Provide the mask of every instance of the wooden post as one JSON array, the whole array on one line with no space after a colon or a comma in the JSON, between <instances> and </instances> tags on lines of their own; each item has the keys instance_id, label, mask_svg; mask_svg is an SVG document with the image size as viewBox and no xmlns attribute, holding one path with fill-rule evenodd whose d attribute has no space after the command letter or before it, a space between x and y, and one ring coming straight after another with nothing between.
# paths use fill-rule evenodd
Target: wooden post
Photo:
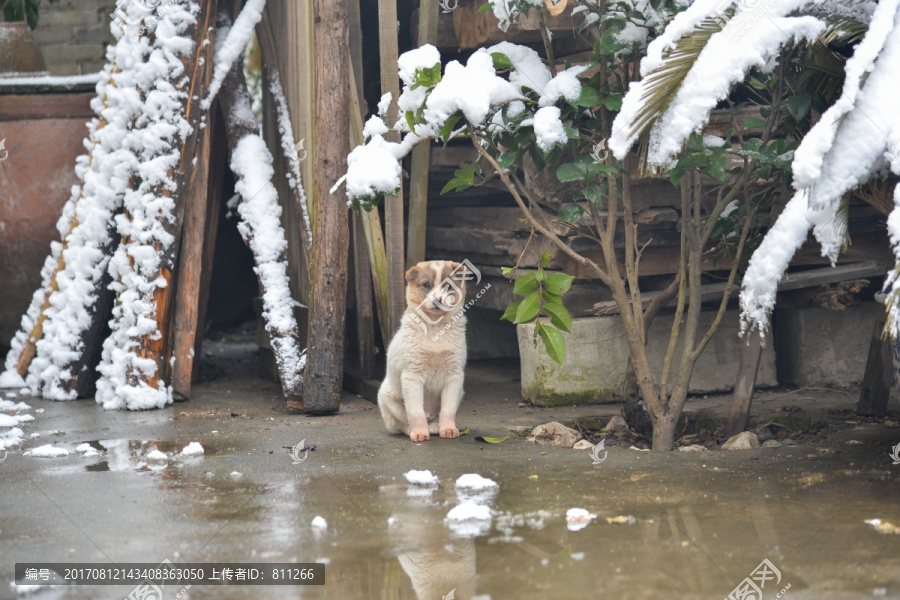
<instances>
[{"instance_id":1,"label":"wooden post","mask_svg":"<svg viewBox=\"0 0 900 600\"><path fill-rule=\"evenodd\" d=\"M314 41L316 51L315 138L329 143L316 144L313 156L315 176L311 194L314 198L315 240L310 275L311 287L309 317L309 339L303 401L305 413L327 414L339 411L342 381L349 235L346 196L342 189L331 195L330 190L346 170L346 159L349 152L349 130L344 120L349 113L349 52L347 0L313 0L315 18Z\"/></svg>"},{"instance_id":2,"label":"wooden post","mask_svg":"<svg viewBox=\"0 0 900 600\"><path fill-rule=\"evenodd\" d=\"M389 336L385 341L386 347L399 326L402 315L405 309L405 268L402 185L398 195L385 197L385 234L387 261L388 315ZM392 101L387 112L388 123L393 124L398 118L397 101L400 91L397 62L398 58L398 25L396 0L379 0L379 36L381 81L382 93L392 93ZM400 134L393 130L384 135L387 141L400 142Z\"/></svg>"},{"instance_id":3,"label":"wooden post","mask_svg":"<svg viewBox=\"0 0 900 600\"><path fill-rule=\"evenodd\" d=\"M428 188L430 161L430 142L418 144L412 151L410 173L410 185L408 241L406 268L410 268L425 259ZM419 46L436 43L437 37L438 1L422 1L419 8L418 41Z\"/></svg>"},{"instance_id":4,"label":"wooden post","mask_svg":"<svg viewBox=\"0 0 900 600\"><path fill-rule=\"evenodd\" d=\"M734 390L733 399L726 428L726 437L731 437L743 431L747 425L756 378L763 348L761 337L758 330L754 330L750 335L748 342L743 346Z\"/></svg>"},{"instance_id":5,"label":"wooden post","mask_svg":"<svg viewBox=\"0 0 900 600\"><path fill-rule=\"evenodd\" d=\"M368 245L362 220L364 217L357 211L352 212L352 246L354 270L354 281L356 305L356 317L358 368L363 379L370 379L374 377L374 359L375 341L373 300L373 274L369 260ZM352 116L354 109L361 116L359 109L363 102L360 93L363 87L362 72L352 67L362 63L362 45L361 22L359 0L349 0L348 8L350 64L351 95L350 110ZM351 146L357 145L354 128L355 120L350 119L350 140Z\"/></svg>"},{"instance_id":6,"label":"wooden post","mask_svg":"<svg viewBox=\"0 0 900 600\"><path fill-rule=\"evenodd\" d=\"M882 309L878 314L874 326L858 403L857 413L861 415L880 417L887 415L887 406L893 381L893 364L892 347L893 341L889 338L883 340L882 335L886 320L886 312Z\"/></svg>"}]
</instances>

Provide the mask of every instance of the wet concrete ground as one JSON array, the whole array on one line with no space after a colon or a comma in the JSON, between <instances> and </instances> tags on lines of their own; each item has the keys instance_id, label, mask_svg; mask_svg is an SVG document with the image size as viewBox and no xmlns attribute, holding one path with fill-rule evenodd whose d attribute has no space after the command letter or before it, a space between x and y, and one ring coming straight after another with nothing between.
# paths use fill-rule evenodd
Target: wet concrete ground
<instances>
[{"instance_id":1,"label":"wet concrete ground","mask_svg":"<svg viewBox=\"0 0 900 600\"><path fill-rule=\"evenodd\" d=\"M541 409L520 405L516 365L497 363L471 364L458 424L472 433L457 440L434 439L421 445L385 433L376 407L348 393L338 416L312 418L281 413L277 385L255 379L253 346L217 344L221 377L196 387L192 401L148 413L105 411L91 402L57 403L18 397L42 412L24 426L26 434L39 433L0 464L0 598L19 598L10 584L15 562L277 562L326 562L325 586L195 586L180 595L193 600L220 598L456 599L725 598L766 559L780 572L780 580L766 580L761 598L810 599L900 598L900 535L882 534L864 521L877 518L900 525L900 465L891 465L890 448L900 442L900 428L832 414L836 430L796 446L739 451L650 453L612 447L603 463L594 466L588 451L537 446L515 436L496 446L475 441L476 435L507 435L506 428L618 413L618 406ZM499 483L499 491L490 499L492 521L450 527L444 518L460 501L453 482L464 473L478 473ZM855 407L855 394L782 390L758 395L755 411L796 403L813 415ZM38 600L125 598L133 587L49 587L27 596ZM72 451L85 441L102 453L96 457L32 458L21 451L51 442ZM177 452L193 441L201 442L206 454L154 463L145 457L149 451ZM436 489L410 486L403 476L410 469L429 469L441 479ZM581 531L569 531L564 513L577 506L598 516ZM693 399L688 408L727 412L727 397ZM293 458L286 449L304 440L317 448ZM328 521L325 531L310 527L316 515ZM165 600L182 590L166 588Z\"/></svg>"}]
</instances>

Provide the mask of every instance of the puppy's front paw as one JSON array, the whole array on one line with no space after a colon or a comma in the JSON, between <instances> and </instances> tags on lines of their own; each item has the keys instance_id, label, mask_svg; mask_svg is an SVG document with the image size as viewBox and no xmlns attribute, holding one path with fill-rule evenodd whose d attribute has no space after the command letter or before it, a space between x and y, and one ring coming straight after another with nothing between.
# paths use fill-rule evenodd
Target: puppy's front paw
<instances>
[{"instance_id":1,"label":"puppy's front paw","mask_svg":"<svg viewBox=\"0 0 900 600\"><path fill-rule=\"evenodd\" d=\"M421 442L429 440L430 436L427 430L425 431L412 431L410 434L410 439L414 442Z\"/></svg>"},{"instance_id":2,"label":"puppy's front paw","mask_svg":"<svg viewBox=\"0 0 900 600\"><path fill-rule=\"evenodd\" d=\"M440 435L441 438L459 438L459 430L455 427L445 427L441 428Z\"/></svg>"}]
</instances>

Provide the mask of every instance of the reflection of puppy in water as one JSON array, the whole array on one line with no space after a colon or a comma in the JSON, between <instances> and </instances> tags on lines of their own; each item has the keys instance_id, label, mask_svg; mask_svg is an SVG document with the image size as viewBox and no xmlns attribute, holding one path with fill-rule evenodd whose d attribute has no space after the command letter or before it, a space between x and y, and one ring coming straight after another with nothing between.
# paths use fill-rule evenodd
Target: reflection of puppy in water
<instances>
[{"instance_id":1,"label":"reflection of puppy in water","mask_svg":"<svg viewBox=\"0 0 900 600\"><path fill-rule=\"evenodd\" d=\"M440 600L444 598L458 600L469 600L474 594L473 579L476 573L476 554L473 539L459 539L445 545L443 540L436 540L435 544L419 549L402 552L398 557L401 566L410 578L418 600Z\"/></svg>"},{"instance_id":2,"label":"reflection of puppy in water","mask_svg":"<svg viewBox=\"0 0 900 600\"><path fill-rule=\"evenodd\" d=\"M417 600L469 600L475 595L476 555L475 541L470 538L448 538L446 529L435 519L440 519L436 512L443 514L445 509L438 498L432 499L437 490L399 485L387 485L379 488L380 496L390 505L392 515L389 521L389 535L398 550L397 557L403 570L408 576ZM409 597L407 583L399 589L390 591L389 597Z\"/></svg>"},{"instance_id":3,"label":"reflection of puppy in water","mask_svg":"<svg viewBox=\"0 0 900 600\"><path fill-rule=\"evenodd\" d=\"M421 262L406 272L407 308L403 316L400 328L389 345L387 356L387 372L378 394L378 403L387 429L392 433L405 433L415 442L427 441L433 433L443 438L459 437L455 416L463 395L464 370L466 361L465 317L462 312L465 295L465 283L470 271L462 264L446 261Z\"/></svg>"}]
</instances>

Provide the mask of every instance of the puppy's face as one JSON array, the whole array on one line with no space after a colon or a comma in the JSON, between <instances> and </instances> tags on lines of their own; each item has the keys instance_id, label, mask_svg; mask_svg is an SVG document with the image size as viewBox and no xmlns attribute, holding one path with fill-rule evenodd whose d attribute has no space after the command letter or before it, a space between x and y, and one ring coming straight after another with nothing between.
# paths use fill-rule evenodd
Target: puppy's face
<instances>
[{"instance_id":1,"label":"puppy's face","mask_svg":"<svg viewBox=\"0 0 900 600\"><path fill-rule=\"evenodd\" d=\"M448 261L427 261L419 263L407 271L406 276L407 285L406 292L408 308L422 310L428 314L436 317L444 314L457 312L463 305L466 291L465 287L466 279L469 275L468 269L459 263Z\"/></svg>"}]
</instances>

